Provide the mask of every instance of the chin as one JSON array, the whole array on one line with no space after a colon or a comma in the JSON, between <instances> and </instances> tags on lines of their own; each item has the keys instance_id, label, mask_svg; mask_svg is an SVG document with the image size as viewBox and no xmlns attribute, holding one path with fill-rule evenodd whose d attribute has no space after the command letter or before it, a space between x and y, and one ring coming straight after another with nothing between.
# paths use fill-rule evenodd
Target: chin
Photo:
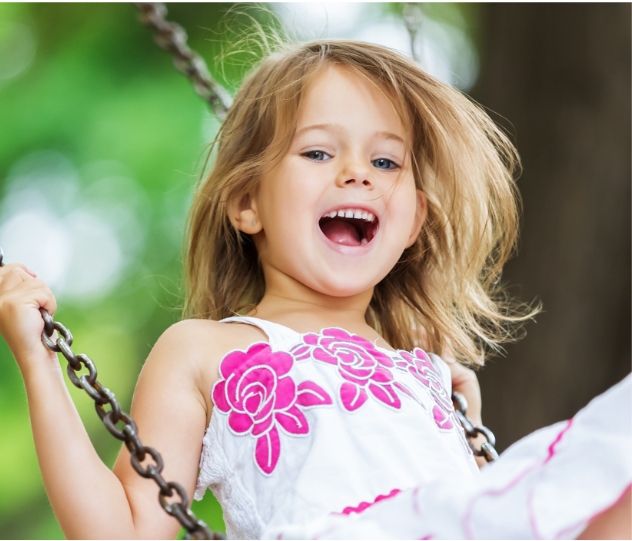
<instances>
[{"instance_id":1,"label":"chin","mask_svg":"<svg viewBox=\"0 0 632 541\"><path fill-rule=\"evenodd\" d=\"M317 292L328 296L341 298L359 295L373 288L380 280L364 278L352 275L346 275L338 277L329 277L322 279L300 280L303 284Z\"/></svg>"}]
</instances>

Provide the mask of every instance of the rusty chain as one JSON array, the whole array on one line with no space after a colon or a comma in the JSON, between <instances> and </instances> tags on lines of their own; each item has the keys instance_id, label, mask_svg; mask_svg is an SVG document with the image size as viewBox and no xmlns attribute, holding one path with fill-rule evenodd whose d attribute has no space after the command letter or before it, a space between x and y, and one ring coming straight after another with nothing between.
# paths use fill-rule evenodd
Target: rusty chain
<instances>
[{"instance_id":1,"label":"rusty chain","mask_svg":"<svg viewBox=\"0 0 632 541\"><path fill-rule=\"evenodd\" d=\"M167 513L177 519L187 532L187 539L223 539L223 535L211 532L205 522L197 518L190 509L187 493L181 485L175 482L168 482L162 477L163 463L162 457L154 448L144 445L138 435L138 430L134 421L126 412L122 411L119 403L113 392L101 384L97 379L97 370L93 361L86 354L75 354L71 348L73 337L70 331L61 323L53 320L47 310L40 308L40 312L44 321L44 327L41 337L46 348L53 352L62 353L68 362L67 373L70 380L77 388L82 389L94 400L96 412L108 431L118 440L123 441L130 453L131 464L135 471L144 478L153 479L160 489L158 498L161 506ZM4 266L2 249L0 246L0 267ZM143 467L142 462L149 457L153 462ZM167 499L176 496L180 499L169 504ZM59 335L55 342L51 336L55 330ZM85 367L87 374L79 374ZM122 428L116 427L119 422L123 424Z\"/></svg>"},{"instance_id":2,"label":"rusty chain","mask_svg":"<svg viewBox=\"0 0 632 541\"><path fill-rule=\"evenodd\" d=\"M164 3L134 3L140 13L139 17L141 22L153 30L155 34L155 41L157 45L168 52L173 56L176 69L188 77L192 83L197 94L208 103L211 109L221 120L225 119L227 111L231 104L232 99L227 91L212 79L205 62L197 53L188 47L186 31L179 24L165 20L167 9Z\"/></svg>"},{"instance_id":3,"label":"rusty chain","mask_svg":"<svg viewBox=\"0 0 632 541\"><path fill-rule=\"evenodd\" d=\"M463 428L468 439L468 442L475 456L483 456L487 462L492 462L498 459L499 456L495 448L495 437L492 431L484 426L477 426L472 423L470 419L466 416L468 405L464 396L457 392L453 392L452 397L457 417ZM480 448L476 448L473 444L471 440L476 438L482 434L487 440L481 444Z\"/></svg>"}]
</instances>

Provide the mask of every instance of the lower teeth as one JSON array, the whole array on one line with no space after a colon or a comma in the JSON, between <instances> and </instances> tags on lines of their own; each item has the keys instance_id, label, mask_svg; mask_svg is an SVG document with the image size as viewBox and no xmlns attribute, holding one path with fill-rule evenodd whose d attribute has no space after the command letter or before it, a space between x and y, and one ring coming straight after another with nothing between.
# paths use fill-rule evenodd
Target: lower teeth
<instances>
[{"instance_id":1,"label":"lower teeth","mask_svg":"<svg viewBox=\"0 0 632 541\"><path fill-rule=\"evenodd\" d=\"M363 238L361 241L362 246L363 245L366 245L367 243L368 242L366 238Z\"/></svg>"}]
</instances>

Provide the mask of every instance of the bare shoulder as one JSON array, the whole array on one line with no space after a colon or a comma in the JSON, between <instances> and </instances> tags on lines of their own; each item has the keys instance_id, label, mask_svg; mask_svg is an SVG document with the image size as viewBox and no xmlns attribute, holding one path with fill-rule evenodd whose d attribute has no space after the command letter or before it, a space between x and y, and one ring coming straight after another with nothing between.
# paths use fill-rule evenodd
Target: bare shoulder
<instances>
[{"instance_id":1,"label":"bare shoulder","mask_svg":"<svg viewBox=\"0 0 632 541\"><path fill-rule=\"evenodd\" d=\"M247 348L252 343L258 341L267 341L266 335L259 329L250 325L229 323L221 323L217 321L198 319L187 319L174 324L165 330L157 342L155 347L159 347L180 355L182 359L195 366L202 367L218 363L230 350Z\"/></svg>"},{"instance_id":2,"label":"bare shoulder","mask_svg":"<svg viewBox=\"0 0 632 541\"><path fill-rule=\"evenodd\" d=\"M172 325L163 332L154 345L143 366L135 392L135 397L141 397L136 406L153 403L155 396L179 396L180 402L192 400L206 412L206 416L210 418L212 407L210 396L212 387L219 377L219 365L222 359L230 350L245 349L254 342L267 341L265 334L256 328L245 324L231 324L208 320L191 319L181 321Z\"/></svg>"},{"instance_id":3,"label":"bare shoulder","mask_svg":"<svg viewBox=\"0 0 632 541\"><path fill-rule=\"evenodd\" d=\"M245 350L254 342L268 341L265 334L256 328L245 324L222 323L208 320L183 320L167 328L155 343L142 369L133 397L131 414L138 424L139 435L146 444L160 450L165 462L164 476L180 483L192 495L195 487L204 434L209 424L213 408L211 393L214 384L219 378L219 363L229 351L237 349ZM146 538L176 537L178 524L160 509L151 485L137 475L130 464L129 456L123 447L114 467L114 472L122 482Z\"/></svg>"},{"instance_id":4,"label":"bare shoulder","mask_svg":"<svg viewBox=\"0 0 632 541\"><path fill-rule=\"evenodd\" d=\"M163 333L154 346L143 368L145 378L141 377L148 384L153 381L168 380L167 386L185 390L196 396L206 413L206 422L208 426L212 409L211 392L213 386L219 378L219 364L227 353L234 350L245 350L255 342L267 342L267 337L261 330L250 325L230 323L199 319L187 319L174 324Z\"/></svg>"}]
</instances>

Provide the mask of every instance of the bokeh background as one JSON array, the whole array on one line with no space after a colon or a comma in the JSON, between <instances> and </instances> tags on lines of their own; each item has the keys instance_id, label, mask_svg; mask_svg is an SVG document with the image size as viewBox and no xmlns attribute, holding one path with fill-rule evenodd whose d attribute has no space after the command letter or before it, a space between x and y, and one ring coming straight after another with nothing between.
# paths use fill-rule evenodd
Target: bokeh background
<instances>
[{"instance_id":1,"label":"bokeh background","mask_svg":"<svg viewBox=\"0 0 632 541\"><path fill-rule=\"evenodd\" d=\"M7 262L20 261L35 269L54 291L60 305L56 317L74 332L76 352L85 352L98 363L100 381L116 392L127 411L141 365L160 334L178 319L182 301L181 274L184 220L194 185L204 165L205 151L219 124L164 52L153 45L150 31L140 25L130 4L4 4L0 4L0 242ZM414 55L427 71L473 96L511 135L523 158L524 171L518 183L524 198L523 231L517 256L508 264L504 277L521 300L541 300L545 311L527 327L527 338L507 348L507 356L494 358L481 373L485 423L497 433L500 450L531 431L567 417L630 372L630 4L418 4ZM191 45L207 59L212 75L233 94L262 51L253 40L242 41L258 25L287 29L301 39L336 37L373 41L413 55L402 3L338 3L318 4L169 4L169 17L187 28ZM0 339L0 538L63 538L45 495L35 455L22 380L5 342ZM120 447L101 425L87 396L69 386L95 447L107 464L112 465ZM215 529L223 528L220 509L210 494L193 508Z\"/></svg>"}]
</instances>

